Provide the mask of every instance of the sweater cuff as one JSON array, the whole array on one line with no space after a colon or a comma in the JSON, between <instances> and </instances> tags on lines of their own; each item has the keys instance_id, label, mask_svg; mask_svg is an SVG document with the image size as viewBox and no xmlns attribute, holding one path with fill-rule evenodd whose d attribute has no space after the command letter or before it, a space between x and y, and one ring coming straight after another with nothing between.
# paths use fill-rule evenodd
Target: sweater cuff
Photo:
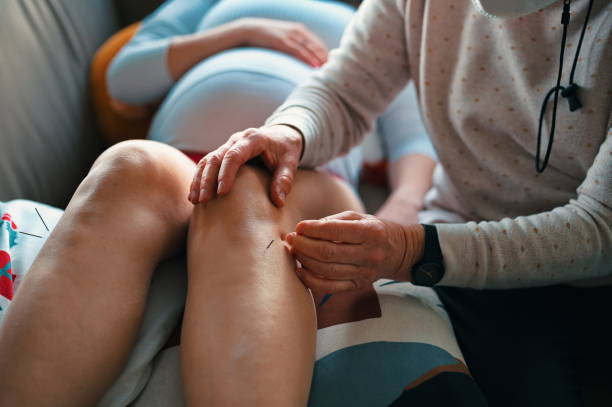
<instances>
[{"instance_id":1,"label":"sweater cuff","mask_svg":"<svg viewBox=\"0 0 612 407\"><path fill-rule=\"evenodd\" d=\"M316 127L313 123L313 119L310 116L308 110L300 107L291 107L284 110L275 112L265 123L266 126L277 125L288 125L295 128L300 131L303 137L303 149L302 156L300 160L300 166L305 167L314 167L320 164L317 159L317 149L314 147L316 143Z\"/></svg>"},{"instance_id":2,"label":"sweater cuff","mask_svg":"<svg viewBox=\"0 0 612 407\"><path fill-rule=\"evenodd\" d=\"M443 256L445 269L445 275L438 285L443 286L448 286L478 288L483 288L484 282L483 274L478 271L485 266L478 263L477 245L478 235L471 230L469 223L461 224L435 224L438 233L439 241Z\"/></svg>"}]
</instances>

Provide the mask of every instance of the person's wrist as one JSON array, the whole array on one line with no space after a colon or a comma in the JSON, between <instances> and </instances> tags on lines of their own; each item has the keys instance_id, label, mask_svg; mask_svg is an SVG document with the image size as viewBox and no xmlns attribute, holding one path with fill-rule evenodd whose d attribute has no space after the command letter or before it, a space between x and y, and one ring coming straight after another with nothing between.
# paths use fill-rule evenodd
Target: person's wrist
<instances>
[{"instance_id":1,"label":"person's wrist","mask_svg":"<svg viewBox=\"0 0 612 407\"><path fill-rule=\"evenodd\" d=\"M229 22L221 26L228 41L234 47L248 45L249 39L252 34L252 30L251 25L248 18L241 19Z\"/></svg>"},{"instance_id":2,"label":"person's wrist","mask_svg":"<svg viewBox=\"0 0 612 407\"><path fill-rule=\"evenodd\" d=\"M246 45L246 38L249 38L249 28L247 24L243 25L239 24L239 20L226 23L212 29L185 35L179 38L186 38L195 39L196 43L201 44L197 47L202 53L202 57L206 57L210 56L211 43L214 50L213 54L220 51ZM173 41L177 41L176 37Z\"/></svg>"},{"instance_id":3,"label":"person's wrist","mask_svg":"<svg viewBox=\"0 0 612 407\"><path fill-rule=\"evenodd\" d=\"M233 34L235 35L235 38L239 44L244 46L253 45L253 41L257 35L257 31L255 22L255 18L248 17L244 17L229 23L227 23L231 25Z\"/></svg>"},{"instance_id":4,"label":"person's wrist","mask_svg":"<svg viewBox=\"0 0 612 407\"><path fill-rule=\"evenodd\" d=\"M424 228L419 224L404 226L391 222L385 222L392 231L390 238L392 249L395 254L393 263L390 274L382 277L400 281L411 281L411 267L415 264L423 257L424 247Z\"/></svg>"},{"instance_id":5,"label":"person's wrist","mask_svg":"<svg viewBox=\"0 0 612 407\"><path fill-rule=\"evenodd\" d=\"M395 280L410 281L412 280L412 269L415 264L422 259L424 254L425 238L425 232L423 227L419 224L413 224L415 225L399 226L403 235L403 247L402 260L397 268Z\"/></svg>"},{"instance_id":6,"label":"person's wrist","mask_svg":"<svg viewBox=\"0 0 612 407\"><path fill-rule=\"evenodd\" d=\"M408 244L407 245L410 255L406 257L408 257L406 266L411 268L422 259L424 255L425 243L425 230L423 226L419 224L413 224L415 225L403 226L406 232Z\"/></svg>"}]
</instances>

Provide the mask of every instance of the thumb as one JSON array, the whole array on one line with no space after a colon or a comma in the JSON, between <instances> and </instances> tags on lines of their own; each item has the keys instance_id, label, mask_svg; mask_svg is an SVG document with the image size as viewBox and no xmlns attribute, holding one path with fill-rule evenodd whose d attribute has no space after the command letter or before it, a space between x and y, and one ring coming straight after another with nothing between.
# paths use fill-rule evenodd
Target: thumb
<instances>
[{"instance_id":1,"label":"thumb","mask_svg":"<svg viewBox=\"0 0 612 407\"><path fill-rule=\"evenodd\" d=\"M361 214L357 212L350 210L346 211L321 218L321 220L359 220L365 217Z\"/></svg>"}]
</instances>

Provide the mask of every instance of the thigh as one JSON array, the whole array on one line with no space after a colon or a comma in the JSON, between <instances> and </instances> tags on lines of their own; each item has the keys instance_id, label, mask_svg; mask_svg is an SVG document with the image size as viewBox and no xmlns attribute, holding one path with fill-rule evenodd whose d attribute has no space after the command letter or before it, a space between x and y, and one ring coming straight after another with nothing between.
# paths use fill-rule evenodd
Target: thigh
<instances>
[{"instance_id":1,"label":"thigh","mask_svg":"<svg viewBox=\"0 0 612 407\"><path fill-rule=\"evenodd\" d=\"M331 174L322 171L308 170L299 170L296 175L291 192L288 196L284 215L285 221L289 223L288 227L292 230L296 223L305 219L316 219L349 210L360 212L365 211L362 203L354 191L346 182Z\"/></svg>"},{"instance_id":2,"label":"thigh","mask_svg":"<svg viewBox=\"0 0 612 407\"><path fill-rule=\"evenodd\" d=\"M443 287L436 289L451 318L458 341L472 374L486 395L491 406L581 406L577 379L576 356L576 290L566 287L552 287L512 290L490 290L485 291Z\"/></svg>"},{"instance_id":3,"label":"thigh","mask_svg":"<svg viewBox=\"0 0 612 407\"><path fill-rule=\"evenodd\" d=\"M363 153L364 147L361 145L357 145L350 150L347 154L337 157L322 166L321 169L338 176L342 179L349 183L354 190L357 190L363 164Z\"/></svg>"}]
</instances>

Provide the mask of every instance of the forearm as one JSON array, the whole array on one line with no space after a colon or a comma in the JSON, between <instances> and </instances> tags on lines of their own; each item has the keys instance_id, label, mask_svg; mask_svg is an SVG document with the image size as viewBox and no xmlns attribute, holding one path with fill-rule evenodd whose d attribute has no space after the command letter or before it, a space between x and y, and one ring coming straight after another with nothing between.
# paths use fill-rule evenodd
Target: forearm
<instances>
[{"instance_id":1,"label":"forearm","mask_svg":"<svg viewBox=\"0 0 612 407\"><path fill-rule=\"evenodd\" d=\"M173 39L193 34L202 18L218 0L167 0L153 14L143 21L138 31L114 58L107 72L107 88L112 99L131 106L149 106L160 101L172 86L174 82L167 65L167 55Z\"/></svg>"},{"instance_id":2,"label":"forearm","mask_svg":"<svg viewBox=\"0 0 612 407\"><path fill-rule=\"evenodd\" d=\"M199 62L217 53L240 45L245 42L246 32L246 28L241 27L242 20L237 20L206 31L172 38L167 54L167 65L171 78L175 81L179 80L186 72Z\"/></svg>"},{"instance_id":3,"label":"forearm","mask_svg":"<svg viewBox=\"0 0 612 407\"><path fill-rule=\"evenodd\" d=\"M436 163L434 160L427 156L420 154L409 154L391 162L389 165L389 182L391 189L391 197L388 199L396 198L400 198L404 201L408 202L417 210L422 209L425 195L432 185L432 176Z\"/></svg>"},{"instance_id":4,"label":"forearm","mask_svg":"<svg viewBox=\"0 0 612 407\"><path fill-rule=\"evenodd\" d=\"M438 234L444 258L446 274L440 284L478 288L512 288L549 285L603 277L612 275L612 179L610 170L612 166L612 133L609 132L584 180L577 190L577 197L566 204L545 212L513 219L505 218L499 221L448 225L438 225Z\"/></svg>"},{"instance_id":5,"label":"forearm","mask_svg":"<svg viewBox=\"0 0 612 407\"><path fill-rule=\"evenodd\" d=\"M344 34L340 48L332 51L329 60L311 80L296 89L283 105L268 119L267 124L289 124L299 129L304 136L305 146L301 164L305 166L315 166L323 164L339 154L348 152L351 147L359 143L371 128L375 119L380 116L409 80L403 11L395 7L394 2L382 1L367 1L359 10ZM384 76L381 67L385 67Z\"/></svg>"},{"instance_id":6,"label":"forearm","mask_svg":"<svg viewBox=\"0 0 612 407\"><path fill-rule=\"evenodd\" d=\"M461 224L437 225L446 270L446 274L440 285L460 286L475 288L514 288L549 285L608 276L612 273L612 209L586 196L580 196L577 200L548 212L514 219L505 218L500 221Z\"/></svg>"},{"instance_id":7,"label":"forearm","mask_svg":"<svg viewBox=\"0 0 612 407\"><path fill-rule=\"evenodd\" d=\"M389 169L389 181L391 189L391 193L381 208L377 211L376 215L382 219L395 222L404 225L414 224L418 222L418 212L423 209L425 196L427 192L431 187L432 181L432 174L436 163L430 157L416 153L406 155L390 162Z\"/></svg>"},{"instance_id":8,"label":"forearm","mask_svg":"<svg viewBox=\"0 0 612 407\"><path fill-rule=\"evenodd\" d=\"M188 70L201 61L221 51L235 47L241 44L247 35L246 29L241 26L239 21L235 21L201 32L175 36L170 39L155 40L148 43L137 44L120 53L109 71L108 79L110 95L120 103L139 106L151 104L157 102L169 88L172 84L179 80ZM149 89L145 92L139 91L133 80L138 76L141 80L143 75L147 79ZM151 72L157 73L151 76Z\"/></svg>"}]
</instances>

